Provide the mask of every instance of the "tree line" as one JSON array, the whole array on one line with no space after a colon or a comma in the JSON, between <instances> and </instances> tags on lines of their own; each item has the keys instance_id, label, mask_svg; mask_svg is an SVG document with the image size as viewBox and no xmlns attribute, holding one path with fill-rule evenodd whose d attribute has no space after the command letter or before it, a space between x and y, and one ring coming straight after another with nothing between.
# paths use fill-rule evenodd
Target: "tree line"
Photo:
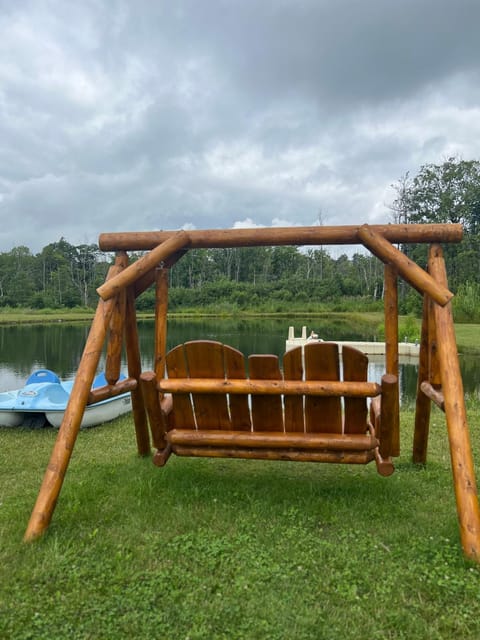
<instances>
[{"instance_id":1,"label":"tree line","mask_svg":"<svg viewBox=\"0 0 480 640\"><path fill-rule=\"evenodd\" d=\"M383 294L383 264L369 253L343 254L335 258L323 247L298 248L281 246L216 249L200 249L187 252L170 271L170 310L183 310L201 307L216 310L257 310L272 311L299 308L313 311L322 308L380 308ZM458 294L455 302L458 319L476 320L480 314L480 287L477 280L480 269L480 162L450 159L440 165L424 165L413 179L407 174L394 185L396 197L392 205L392 221L400 223L460 222L466 231L462 244L445 246L450 288ZM96 244L74 246L62 238L33 255L27 247L21 246L0 254L0 307L54 308L94 307L97 300L96 288L103 283L113 256L100 253ZM400 304L402 313L418 313L421 307L421 298L408 287L400 287ZM408 245L401 248L421 266L426 262L426 245ZM139 310L152 310L154 305L154 292L150 289L139 298ZM141 254L131 254L130 259L136 259Z\"/></svg>"},{"instance_id":2,"label":"tree line","mask_svg":"<svg viewBox=\"0 0 480 640\"><path fill-rule=\"evenodd\" d=\"M383 271L381 263L370 255L355 254L351 259L344 254L335 260L324 248L303 249L283 246L221 249L201 249L189 251L170 271L170 303L173 308L202 306L215 303L219 300L237 305L241 308L252 306L252 301L272 297L285 301L305 302L314 297L329 302L344 297L380 300L382 293ZM104 282L107 271L113 259L111 255L105 257L95 244L74 246L62 238L57 242L51 243L35 255L25 246L16 247L8 252L0 253L0 307L58 308L87 307L95 306L98 297L95 289ZM154 291L147 291L139 300L139 309L150 309L154 303ZM131 261L137 259L142 254L130 254Z\"/></svg>"}]
</instances>

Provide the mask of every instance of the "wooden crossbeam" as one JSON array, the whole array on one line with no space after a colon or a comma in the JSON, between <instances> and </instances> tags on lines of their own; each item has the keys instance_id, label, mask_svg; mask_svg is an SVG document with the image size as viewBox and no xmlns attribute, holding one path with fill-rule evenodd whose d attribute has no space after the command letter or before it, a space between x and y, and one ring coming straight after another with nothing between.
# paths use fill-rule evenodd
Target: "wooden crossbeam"
<instances>
[{"instance_id":1,"label":"wooden crossbeam","mask_svg":"<svg viewBox=\"0 0 480 640\"><path fill-rule=\"evenodd\" d=\"M249 246L271 246L292 245L303 246L337 244L361 244L358 234L361 225L346 225L342 226L278 227L243 229L224 229L190 230L188 234L190 239L189 248L223 248ZM392 243L403 243L460 242L463 237L463 229L461 224L389 224L387 225L373 225L369 227ZM99 237L99 246L102 251L133 250L133 251L153 249L177 233L176 231L150 231L140 232L101 233Z\"/></svg>"}]
</instances>

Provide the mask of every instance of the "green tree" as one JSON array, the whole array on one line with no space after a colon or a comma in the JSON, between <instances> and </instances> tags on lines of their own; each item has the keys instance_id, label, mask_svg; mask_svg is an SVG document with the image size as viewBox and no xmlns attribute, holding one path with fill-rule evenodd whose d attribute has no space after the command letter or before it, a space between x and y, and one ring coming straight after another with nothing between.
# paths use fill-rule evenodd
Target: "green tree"
<instances>
[{"instance_id":1,"label":"green tree","mask_svg":"<svg viewBox=\"0 0 480 640\"><path fill-rule=\"evenodd\" d=\"M0 265L0 302L2 305L19 306L23 306L27 305L34 294L36 288L35 283L34 257L26 246L19 246L14 248L9 252L3 255Z\"/></svg>"},{"instance_id":2,"label":"green tree","mask_svg":"<svg viewBox=\"0 0 480 640\"><path fill-rule=\"evenodd\" d=\"M476 281L480 270L480 162L476 160L465 161L454 158L450 158L442 164L424 164L418 173L412 180L407 173L395 186L397 196L391 206L394 220L398 222L421 223L461 223L464 229L464 240L460 245L450 244L444 248L450 283L454 289L466 281ZM407 249L407 253L420 264L426 262L426 247L418 246Z\"/></svg>"}]
</instances>

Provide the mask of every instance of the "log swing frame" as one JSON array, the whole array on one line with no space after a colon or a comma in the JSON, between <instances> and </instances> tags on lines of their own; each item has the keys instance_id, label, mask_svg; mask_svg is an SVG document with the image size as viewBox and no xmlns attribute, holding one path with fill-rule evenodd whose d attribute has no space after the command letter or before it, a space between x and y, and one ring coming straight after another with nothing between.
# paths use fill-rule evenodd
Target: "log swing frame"
<instances>
[{"instance_id":1,"label":"log swing frame","mask_svg":"<svg viewBox=\"0 0 480 640\"><path fill-rule=\"evenodd\" d=\"M42 535L50 523L79 430L85 406L130 390L137 448L139 455L151 455L152 444L155 449L154 462L162 466L172 451L181 455L181 444L175 443L186 437L186 455L226 455L230 457L275 457L279 459L314 459L338 462L359 462L344 451L355 448L356 436L338 436L334 434L282 433L289 446L286 454L280 431L256 438L260 434L210 431L199 449L191 446L202 434L170 431L166 406L172 400L168 393L207 393L207 400L214 394L280 394L286 398L288 394L381 396L381 392L368 382L322 382L324 390L319 390L320 382L279 380L266 375L264 380L235 379L231 380L181 378L176 384L165 377L169 270L186 252L199 248L225 248L254 246L362 244L384 263L385 367L387 382L393 390L385 396L381 412L389 421L389 428L377 424L374 411L380 416L380 396L372 401L372 435L359 436L377 443L374 427L383 431L389 445L382 444L389 460L400 453L398 379L398 277L402 278L424 296L413 446L413 463L426 464L431 403L435 403L445 413L461 542L466 557L480 562L480 515L473 460L451 306L453 294L449 291L441 243L461 242L463 231L459 224L412 224L370 225L343 226L104 233L99 236L99 249L117 254L104 284L97 289L99 301L79 366L69 402L24 537L24 541L31 541ZM135 299L153 284L156 290L155 339L153 372L142 372L135 307ZM396 244L429 243L428 264L424 270L395 247ZM91 387L105 345L107 386L92 391ZM119 382L122 351L125 346L129 377ZM149 251L142 257L129 265L128 251ZM376 447L375 456L380 474L383 459ZM387 461L384 475L388 475L394 467ZM368 451L368 462L375 455Z\"/></svg>"}]
</instances>

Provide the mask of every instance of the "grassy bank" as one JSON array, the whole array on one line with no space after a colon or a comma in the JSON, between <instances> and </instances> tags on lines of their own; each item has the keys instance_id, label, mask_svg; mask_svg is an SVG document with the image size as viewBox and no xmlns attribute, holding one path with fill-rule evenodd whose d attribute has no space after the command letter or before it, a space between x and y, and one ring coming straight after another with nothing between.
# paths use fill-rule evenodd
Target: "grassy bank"
<instances>
[{"instance_id":1,"label":"grassy bank","mask_svg":"<svg viewBox=\"0 0 480 640\"><path fill-rule=\"evenodd\" d=\"M17 324L36 324L56 322L66 322L89 321L94 317L94 309L83 308L63 309L38 309L16 308L0 308L0 325Z\"/></svg>"},{"instance_id":2,"label":"grassy bank","mask_svg":"<svg viewBox=\"0 0 480 640\"><path fill-rule=\"evenodd\" d=\"M20 542L56 435L52 430L29 431L0 429L0 637L14 640L63 638L263 639L440 639L480 637L480 568L465 561L461 555L443 414L434 409L428 468L414 469L409 460L413 419L412 410L402 412L402 454L390 479L377 476L374 466L354 467L300 463L186 459L172 458L162 471L136 456L131 417L80 434L51 527L45 537L31 546ZM480 407L471 405L469 415L476 457L480 454Z\"/></svg>"}]
</instances>

